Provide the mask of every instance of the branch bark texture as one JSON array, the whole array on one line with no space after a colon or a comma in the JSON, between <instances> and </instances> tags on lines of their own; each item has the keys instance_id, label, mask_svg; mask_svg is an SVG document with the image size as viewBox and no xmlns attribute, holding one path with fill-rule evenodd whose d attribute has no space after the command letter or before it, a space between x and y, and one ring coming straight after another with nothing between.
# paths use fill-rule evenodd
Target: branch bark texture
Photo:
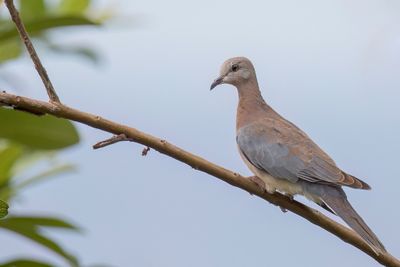
<instances>
[{"instance_id":1,"label":"branch bark texture","mask_svg":"<svg viewBox=\"0 0 400 267\"><path fill-rule=\"evenodd\" d=\"M370 256L383 265L400 267L400 261L388 253L385 253L377 255L364 241L360 236L350 229L338 223L327 217L318 211L278 193L269 194L260 189L257 185L248 179L236 173L215 164L207 160L182 149L164 140L143 132L137 129L121 124L112 121L99 116L81 111L56 102L46 102L25 97L15 95L4 92L0 92L0 104L30 112L34 114L40 114L44 113L82 123L87 125L110 133L116 135L124 134L129 140L143 145L149 147L186 164L197 170L207 173L228 183L233 186L240 188L269 202L292 212L335 235L344 241L359 249Z\"/></svg>"}]
</instances>

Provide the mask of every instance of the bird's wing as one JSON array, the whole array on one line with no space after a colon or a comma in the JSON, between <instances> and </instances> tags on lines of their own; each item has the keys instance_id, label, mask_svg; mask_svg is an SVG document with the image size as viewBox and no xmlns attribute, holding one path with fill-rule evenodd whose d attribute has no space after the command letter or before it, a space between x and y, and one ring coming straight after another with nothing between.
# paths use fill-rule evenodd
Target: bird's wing
<instances>
[{"instance_id":1,"label":"bird's wing","mask_svg":"<svg viewBox=\"0 0 400 267\"><path fill-rule=\"evenodd\" d=\"M338 185L346 185L351 187L368 189L369 186L356 178L340 170L332 159L309 138L306 134L293 124L281 118L263 118L238 130L237 137L237 142L240 150L251 163L256 167L265 171L276 178L280 178L295 182L299 179L314 183Z\"/></svg>"}]
</instances>

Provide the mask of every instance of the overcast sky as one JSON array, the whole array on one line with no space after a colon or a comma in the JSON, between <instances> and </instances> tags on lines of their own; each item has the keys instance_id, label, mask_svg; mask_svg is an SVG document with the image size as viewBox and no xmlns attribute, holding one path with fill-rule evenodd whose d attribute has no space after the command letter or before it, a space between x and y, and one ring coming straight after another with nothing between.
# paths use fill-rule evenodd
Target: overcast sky
<instances>
[{"instance_id":1,"label":"overcast sky","mask_svg":"<svg viewBox=\"0 0 400 267\"><path fill-rule=\"evenodd\" d=\"M102 65L96 67L82 59L55 56L39 51L61 99L67 104L143 130L244 175L251 175L237 153L234 128L237 93L232 86L224 85L209 93L209 87L224 59L235 56L245 56L253 60L265 100L274 108L305 131L346 171L364 180L372 186L372 191L346 189L349 199L392 254L400 257L400 213L398 207L399 178L400 94L400 3L396 1L361 0L303 1L236 1L232 0L216 1L156 1L102 0L120 13L123 19L101 29L68 30L54 36L61 42L92 45L103 55ZM376 262L356 249L292 213L282 213L279 208L151 150L146 158L141 156L142 147L136 144L122 143L93 152L91 145L110 135L76 123L82 138L80 145L63 153L60 158L77 165L79 171L25 191L21 200L13 205L12 210L61 215L85 228L84 235L54 232L48 234L62 241L64 247L76 253L84 264L104 263L116 266L212 267L227 266L377 266ZM64 265L58 258L33 244L2 231L2 254L8 257L36 255ZM23 60L7 66L7 71L16 73L22 78L17 93L45 99L45 92L29 61ZM311 205L306 199L296 198Z\"/></svg>"}]
</instances>

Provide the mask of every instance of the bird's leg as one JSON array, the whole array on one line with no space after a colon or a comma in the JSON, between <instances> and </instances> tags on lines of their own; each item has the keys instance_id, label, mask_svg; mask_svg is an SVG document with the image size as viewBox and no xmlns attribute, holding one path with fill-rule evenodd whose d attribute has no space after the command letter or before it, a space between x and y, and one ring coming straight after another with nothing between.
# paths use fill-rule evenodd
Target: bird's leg
<instances>
[{"instance_id":1,"label":"bird's leg","mask_svg":"<svg viewBox=\"0 0 400 267\"><path fill-rule=\"evenodd\" d=\"M265 182L258 177L256 176L251 176L247 178L252 181L254 183L260 188L264 191L266 191L266 187Z\"/></svg>"},{"instance_id":2,"label":"bird's leg","mask_svg":"<svg viewBox=\"0 0 400 267\"><path fill-rule=\"evenodd\" d=\"M269 190L267 190L265 182L257 176L251 176L247 178L252 181L254 183L265 192L267 192L271 194L275 193L273 192L269 192ZM290 199L290 201L293 201L294 199L293 195L289 194L282 193L284 195ZM284 208L280 206L281 211L285 213L287 212L287 209Z\"/></svg>"},{"instance_id":3,"label":"bird's leg","mask_svg":"<svg viewBox=\"0 0 400 267\"><path fill-rule=\"evenodd\" d=\"M252 181L254 183L265 192L267 192L271 194L275 193L274 192L270 192L267 190L265 182L257 176L251 176L247 178ZM283 193L283 195L284 195L290 199L290 201L293 201L294 197L292 196L294 195L288 194ZM283 207L279 206L282 212L286 213L287 211L288 210Z\"/></svg>"}]
</instances>

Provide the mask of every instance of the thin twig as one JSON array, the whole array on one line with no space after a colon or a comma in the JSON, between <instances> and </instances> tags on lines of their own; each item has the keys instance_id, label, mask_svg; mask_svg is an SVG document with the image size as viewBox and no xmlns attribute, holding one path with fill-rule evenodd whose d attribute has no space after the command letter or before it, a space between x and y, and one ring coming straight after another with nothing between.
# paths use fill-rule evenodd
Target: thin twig
<instances>
[{"instance_id":1,"label":"thin twig","mask_svg":"<svg viewBox=\"0 0 400 267\"><path fill-rule=\"evenodd\" d=\"M238 174L217 165L205 159L193 154L163 140L140 131L134 128L117 123L92 114L77 110L61 104L56 104L0 92L0 103L11 107L24 108L22 109L48 114L82 123L94 128L118 135L122 133L136 142L154 149L166 155L191 166L196 169L209 174L226 182L236 187L240 188L273 204L279 206L300 216L312 223L324 229L367 254L383 265L400 267L400 261L387 252L377 255L365 241L357 234L352 230L336 222L317 211L305 205L278 193L268 194L253 182Z\"/></svg>"},{"instance_id":2,"label":"thin twig","mask_svg":"<svg viewBox=\"0 0 400 267\"><path fill-rule=\"evenodd\" d=\"M131 138L129 138L124 134L120 134L118 135L114 135L114 136L110 138L99 142L94 145L93 144L93 149L97 149L102 148L109 145L114 144L121 141L135 141Z\"/></svg>"},{"instance_id":3,"label":"thin twig","mask_svg":"<svg viewBox=\"0 0 400 267\"><path fill-rule=\"evenodd\" d=\"M15 24L21 38L21 39L25 45L28 52L34 64L36 69L42 80L45 87L50 100L57 103L60 103L60 100L56 93L54 88L50 80L46 71L41 62L31 41L26 30L24 25L21 20L19 13L15 7L13 0L5 0L6 5L9 10L11 17Z\"/></svg>"}]
</instances>

